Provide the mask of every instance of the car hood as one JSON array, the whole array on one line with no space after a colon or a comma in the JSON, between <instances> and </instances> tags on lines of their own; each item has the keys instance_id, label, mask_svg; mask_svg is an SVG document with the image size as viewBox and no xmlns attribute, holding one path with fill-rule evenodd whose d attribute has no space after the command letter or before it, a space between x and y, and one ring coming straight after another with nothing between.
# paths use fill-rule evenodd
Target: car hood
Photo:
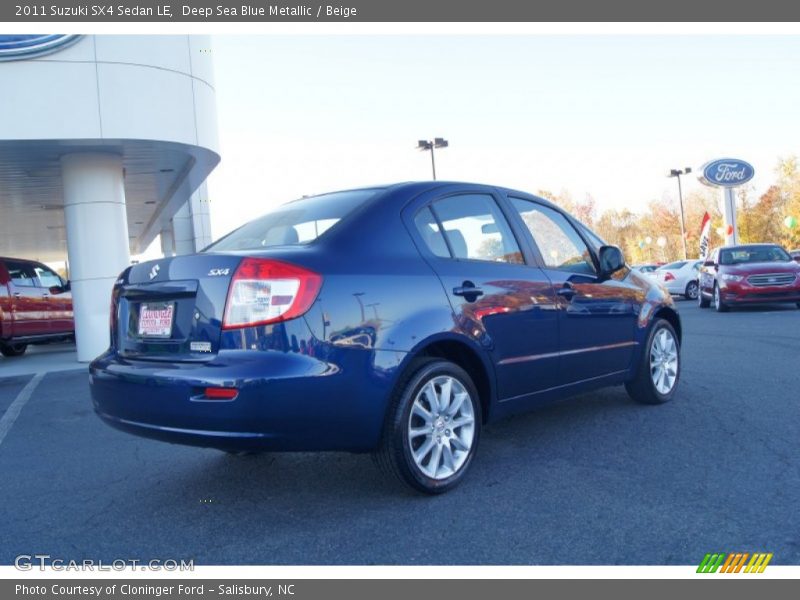
<instances>
[{"instance_id":1,"label":"car hood","mask_svg":"<svg viewBox=\"0 0 800 600\"><path fill-rule=\"evenodd\" d=\"M747 275L773 273L785 273L800 274L800 264L788 261L786 262L764 262L750 263L738 265L720 265L720 271L730 274L741 275Z\"/></svg>"}]
</instances>

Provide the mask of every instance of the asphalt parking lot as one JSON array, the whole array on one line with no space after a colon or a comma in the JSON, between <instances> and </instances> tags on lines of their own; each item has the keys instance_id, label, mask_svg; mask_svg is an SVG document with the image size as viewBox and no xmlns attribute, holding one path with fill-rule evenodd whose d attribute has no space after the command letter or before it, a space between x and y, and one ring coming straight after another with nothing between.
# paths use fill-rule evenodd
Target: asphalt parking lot
<instances>
[{"instance_id":1,"label":"asphalt parking lot","mask_svg":"<svg viewBox=\"0 0 800 600\"><path fill-rule=\"evenodd\" d=\"M698 564L706 552L774 552L773 564L800 564L800 409L800 311L791 305L764 306L721 315L680 300L684 328L683 375L676 399L666 406L636 406L619 387L580 397L487 427L472 472L463 485L447 495L432 498L413 495L383 479L368 456L340 454L281 454L235 457L211 450L182 447L132 437L107 427L92 414L85 371L46 374L0 442L0 564L11 564L18 554L46 553L62 559L194 559L197 564ZM6 412L32 377L0 378L0 416Z\"/></svg>"}]
</instances>

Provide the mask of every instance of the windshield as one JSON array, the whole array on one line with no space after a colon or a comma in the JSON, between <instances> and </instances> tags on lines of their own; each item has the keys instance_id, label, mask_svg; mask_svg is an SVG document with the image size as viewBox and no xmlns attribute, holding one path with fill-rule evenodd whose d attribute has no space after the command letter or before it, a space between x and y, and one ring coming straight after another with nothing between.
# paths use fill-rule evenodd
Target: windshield
<instances>
[{"instance_id":1,"label":"windshield","mask_svg":"<svg viewBox=\"0 0 800 600\"><path fill-rule=\"evenodd\" d=\"M750 247L742 247L720 250L720 256L719 263L723 265L732 265L748 263L765 262L780 262L792 260L788 253L779 246L752 246Z\"/></svg>"},{"instance_id":2,"label":"windshield","mask_svg":"<svg viewBox=\"0 0 800 600\"><path fill-rule=\"evenodd\" d=\"M254 250L277 246L306 244L316 239L376 193L376 189L332 193L301 199L285 204L274 211L244 225L208 247L204 251L223 251Z\"/></svg>"}]
</instances>

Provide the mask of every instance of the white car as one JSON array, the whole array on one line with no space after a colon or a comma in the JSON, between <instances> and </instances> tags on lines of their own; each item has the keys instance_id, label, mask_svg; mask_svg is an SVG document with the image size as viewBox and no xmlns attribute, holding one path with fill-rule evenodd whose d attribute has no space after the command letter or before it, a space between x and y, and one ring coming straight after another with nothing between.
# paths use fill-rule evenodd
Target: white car
<instances>
[{"instance_id":1,"label":"white car","mask_svg":"<svg viewBox=\"0 0 800 600\"><path fill-rule=\"evenodd\" d=\"M655 271L658 269L659 265L650 263L652 264L645 264L635 265L630 267L635 271L655 281Z\"/></svg>"},{"instance_id":2,"label":"white car","mask_svg":"<svg viewBox=\"0 0 800 600\"><path fill-rule=\"evenodd\" d=\"M658 268L654 273L658 282L673 295L682 295L686 298L692 300L697 299L699 288L698 280L700 267L702 266L702 260L694 259L670 263Z\"/></svg>"}]
</instances>

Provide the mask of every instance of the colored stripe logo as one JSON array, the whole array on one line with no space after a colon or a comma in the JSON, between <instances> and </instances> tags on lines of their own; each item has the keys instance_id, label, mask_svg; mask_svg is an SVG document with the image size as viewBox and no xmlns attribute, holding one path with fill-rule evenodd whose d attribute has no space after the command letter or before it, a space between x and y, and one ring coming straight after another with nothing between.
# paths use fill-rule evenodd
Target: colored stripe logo
<instances>
[{"instance_id":1,"label":"colored stripe logo","mask_svg":"<svg viewBox=\"0 0 800 600\"><path fill-rule=\"evenodd\" d=\"M773 553L707 553L696 570L697 573L763 573L773 556Z\"/></svg>"}]
</instances>

